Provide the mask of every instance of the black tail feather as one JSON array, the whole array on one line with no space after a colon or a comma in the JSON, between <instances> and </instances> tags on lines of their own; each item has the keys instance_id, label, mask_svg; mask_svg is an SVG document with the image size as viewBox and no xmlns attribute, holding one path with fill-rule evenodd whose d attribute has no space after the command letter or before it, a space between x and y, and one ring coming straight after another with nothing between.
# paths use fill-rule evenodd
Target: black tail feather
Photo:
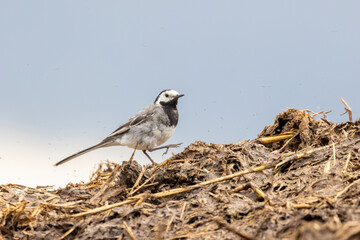
<instances>
[{"instance_id":1,"label":"black tail feather","mask_svg":"<svg viewBox=\"0 0 360 240\"><path fill-rule=\"evenodd\" d=\"M108 144L100 143L96 145L81 151L66 158L56 163L54 166L58 166L71 160L82 155L99 148L105 147Z\"/></svg>"}]
</instances>

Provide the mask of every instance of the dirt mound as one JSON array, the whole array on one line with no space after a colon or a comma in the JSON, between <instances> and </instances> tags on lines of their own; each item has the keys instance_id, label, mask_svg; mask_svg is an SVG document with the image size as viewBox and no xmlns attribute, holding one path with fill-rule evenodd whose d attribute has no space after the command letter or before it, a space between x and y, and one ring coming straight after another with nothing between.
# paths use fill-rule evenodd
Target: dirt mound
<instances>
[{"instance_id":1,"label":"dirt mound","mask_svg":"<svg viewBox=\"0 0 360 240\"><path fill-rule=\"evenodd\" d=\"M333 124L326 119L326 114L324 114L324 118L317 120L313 117L319 114L310 115L310 111L302 111L295 109L289 109L284 112L277 115L273 125L264 128L258 137L260 139L264 137L279 135L280 136L288 135L294 138L285 146L284 145L284 141L279 141L265 145L272 150L278 150L285 147L282 150L297 151L310 147L318 147L327 145L333 142L337 142L344 138L348 137L352 138L359 137L359 128L360 124L358 120L355 124L351 122L347 122L339 124Z\"/></svg>"},{"instance_id":2,"label":"dirt mound","mask_svg":"<svg viewBox=\"0 0 360 240\"><path fill-rule=\"evenodd\" d=\"M0 231L3 238L16 239L209 239L360 239L360 164L359 160L360 148L360 121L334 124L324 119L316 120L309 112L291 109L277 116L274 124L265 128L255 141L223 145L197 142L189 146L183 151L157 166L141 166L135 161L125 161L120 165L113 163L101 164L88 183L69 184L64 188L55 190L51 188L39 187L35 189L12 184L0 186Z\"/></svg>"}]
</instances>

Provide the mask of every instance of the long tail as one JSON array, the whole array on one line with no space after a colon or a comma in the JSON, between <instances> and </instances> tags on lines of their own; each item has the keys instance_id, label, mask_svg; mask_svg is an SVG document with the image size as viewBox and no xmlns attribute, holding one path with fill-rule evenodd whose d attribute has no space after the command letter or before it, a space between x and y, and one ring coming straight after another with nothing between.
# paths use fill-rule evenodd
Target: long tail
<instances>
[{"instance_id":1,"label":"long tail","mask_svg":"<svg viewBox=\"0 0 360 240\"><path fill-rule=\"evenodd\" d=\"M86 149L81 151L66 158L56 163L54 166L58 166L71 160L82 155L99 148L106 147L108 144L102 142L98 144Z\"/></svg>"}]
</instances>

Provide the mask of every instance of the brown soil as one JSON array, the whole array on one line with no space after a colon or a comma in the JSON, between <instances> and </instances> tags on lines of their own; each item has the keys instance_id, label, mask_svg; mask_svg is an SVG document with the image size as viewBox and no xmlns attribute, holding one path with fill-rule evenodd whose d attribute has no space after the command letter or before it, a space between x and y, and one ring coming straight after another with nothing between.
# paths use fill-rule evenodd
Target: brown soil
<instances>
[{"instance_id":1,"label":"brown soil","mask_svg":"<svg viewBox=\"0 0 360 240\"><path fill-rule=\"evenodd\" d=\"M43 187L33 188L11 184L0 186L0 239L360 239L360 121L334 124L325 119L316 120L309 112L293 109L289 109L277 116L273 125L266 127L255 141L223 145L196 142L158 166L141 166L135 161L125 161L120 165L113 163L101 164L88 183L68 184L65 188L55 189ZM266 137L290 135L285 139L268 142Z\"/></svg>"}]
</instances>

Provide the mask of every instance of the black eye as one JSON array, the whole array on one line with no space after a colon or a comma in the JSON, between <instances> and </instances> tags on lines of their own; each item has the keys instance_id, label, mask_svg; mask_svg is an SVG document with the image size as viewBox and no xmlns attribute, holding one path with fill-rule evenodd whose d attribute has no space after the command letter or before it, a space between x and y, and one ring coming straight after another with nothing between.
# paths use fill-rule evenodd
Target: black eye
<instances>
[{"instance_id":1,"label":"black eye","mask_svg":"<svg viewBox=\"0 0 360 240\"><path fill-rule=\"evenodd\" d=\"M167 94L165 94L165 97L169 97L169 95Z\"/></svg>"}]
</instances>

